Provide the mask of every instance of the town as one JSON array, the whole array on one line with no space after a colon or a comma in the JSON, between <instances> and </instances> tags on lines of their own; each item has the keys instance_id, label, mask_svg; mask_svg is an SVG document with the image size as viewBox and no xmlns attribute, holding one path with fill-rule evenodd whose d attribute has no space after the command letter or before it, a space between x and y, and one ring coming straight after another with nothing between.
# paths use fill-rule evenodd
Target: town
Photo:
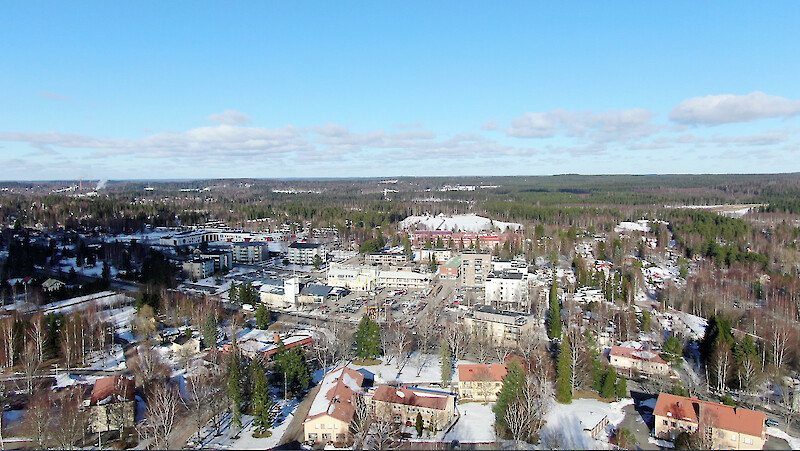
<instances>
[{"instance_id":1,"label":"town","mask_svg":"<svg viewBox=\"0 0 800 451\"><path fill-rule=\"evenodd\" d=\"M4 449L273 449L800 449L800 358L798 342L800 210L792 187L771 197L750 195L751 187L777 183L796 187L797 174L778 176L728 176L697 182L689 176L616 177L609 181L577 176L529 178L414 178L319 181L219 180L188 182L7 182L0 193L2 304L0 348L3 411L0 438Z\"/></svg>"}]
</instances>

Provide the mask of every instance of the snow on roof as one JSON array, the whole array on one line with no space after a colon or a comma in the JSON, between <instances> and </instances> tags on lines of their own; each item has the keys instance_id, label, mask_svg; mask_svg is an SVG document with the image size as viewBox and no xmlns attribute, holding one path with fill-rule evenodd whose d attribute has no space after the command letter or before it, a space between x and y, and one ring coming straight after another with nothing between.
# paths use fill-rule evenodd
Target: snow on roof
<instances>
[{"instance_id":1,"label":"snow on roof","mask_svg":"<svg viewBox=\"0 0 800 451\"><path fill-rule=\"evenodd\" d=\"M322 380L319 391L313 401L308 413L306 420L322 414L326 414L346 422L351 420L354 413L353 398L362 392L363 375L348 367L342 367L329 372Z\"/></svg>"}]
</instances>

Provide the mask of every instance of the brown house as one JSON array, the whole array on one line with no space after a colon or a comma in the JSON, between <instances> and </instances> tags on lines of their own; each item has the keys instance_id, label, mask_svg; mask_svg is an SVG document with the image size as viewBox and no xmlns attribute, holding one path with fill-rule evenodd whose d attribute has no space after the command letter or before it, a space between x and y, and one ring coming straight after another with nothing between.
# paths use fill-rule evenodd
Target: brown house
<instances>
[{"instance_id":1,"label":"brown house","mask_svg":"<svg viewBox=\"0 0 800 451\"><path fill-rule=\"evenodd\" d=\"M90 417L90 428L94 433L129 428L135 425L136 402L135 397L135 380L133 376L115 376L97 379L94 385L89 403Z\"/></svg>"}]
</instances>

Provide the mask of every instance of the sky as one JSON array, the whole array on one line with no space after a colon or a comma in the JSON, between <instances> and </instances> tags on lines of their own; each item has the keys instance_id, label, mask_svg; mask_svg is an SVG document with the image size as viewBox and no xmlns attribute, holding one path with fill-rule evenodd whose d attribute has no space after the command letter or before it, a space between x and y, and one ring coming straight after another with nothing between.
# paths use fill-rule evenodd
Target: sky
<instances>
[{"instance_id":1,"label":"sky","mask_svg":"<svg viewBox=\"0 0 800 451\"><path fill-rule=\"evenodd\" d=\"M231 2L185 1L7 2L0 19L0 180L138 179L440 176L656 173L768 173L800 171L800 2L610 2L318 1L241 1Z\"/></svg>"}]
</instances>

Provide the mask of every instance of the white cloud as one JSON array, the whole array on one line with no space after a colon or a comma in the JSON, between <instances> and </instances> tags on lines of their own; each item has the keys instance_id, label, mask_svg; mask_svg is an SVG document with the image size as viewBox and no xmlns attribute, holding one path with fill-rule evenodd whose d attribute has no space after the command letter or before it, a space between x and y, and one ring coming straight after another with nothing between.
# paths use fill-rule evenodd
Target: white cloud
<instances>
[{"instance_id":1,"label":"white cloud","mask_svg":"<svg viewBox=\"0 0 800 451\"><path fill-rule=\"evenodd\" d=\"M499 129L499 125L493 120L488 121L482 125L481 130L491 131Z\"/></svg>"},{"instance_id":2,"label":"white cloud","mask_svg":"<svg viewBox=\"0 0 800 451\"><path fill-rule=\"evenodd\" d=\"M670 119L679 123L697 125L714 125L750 121L764 118L793 116L800 113L800 100L795 100L769 95L759 91L744 95L722 94L686 99L675 106L670 114Z\"/></svg>"},{"instance_id":3,"label":"white cloud","mask_svg":"<svg viewBox=\"0 0 800 451\"><path fill-rule=\"evenodd\" d=\"M647 110L636 108L632 109L597 113L589 112L571 112L560 109L546 112L527 113L523 116L514 118L510 127L505 131L509 136L525 138L549 138L558 135L565 135L571 137L587 137L599 141L607 141L622 140L645 136L654 133L659 128L651 123L653 113Z\"/></svg>"},{"instance_id":4,"label":"white cloud","mask_svg":"<svg viewBox=\"0 0 800 451\"><path fill-rule=\"evenodd\" d=\"M206 119L208 121L226 125L242 125L251 123L251 119L247 114L237 111L228 109L222 112L209 115Z\"/></svg>"}]
</instances>

